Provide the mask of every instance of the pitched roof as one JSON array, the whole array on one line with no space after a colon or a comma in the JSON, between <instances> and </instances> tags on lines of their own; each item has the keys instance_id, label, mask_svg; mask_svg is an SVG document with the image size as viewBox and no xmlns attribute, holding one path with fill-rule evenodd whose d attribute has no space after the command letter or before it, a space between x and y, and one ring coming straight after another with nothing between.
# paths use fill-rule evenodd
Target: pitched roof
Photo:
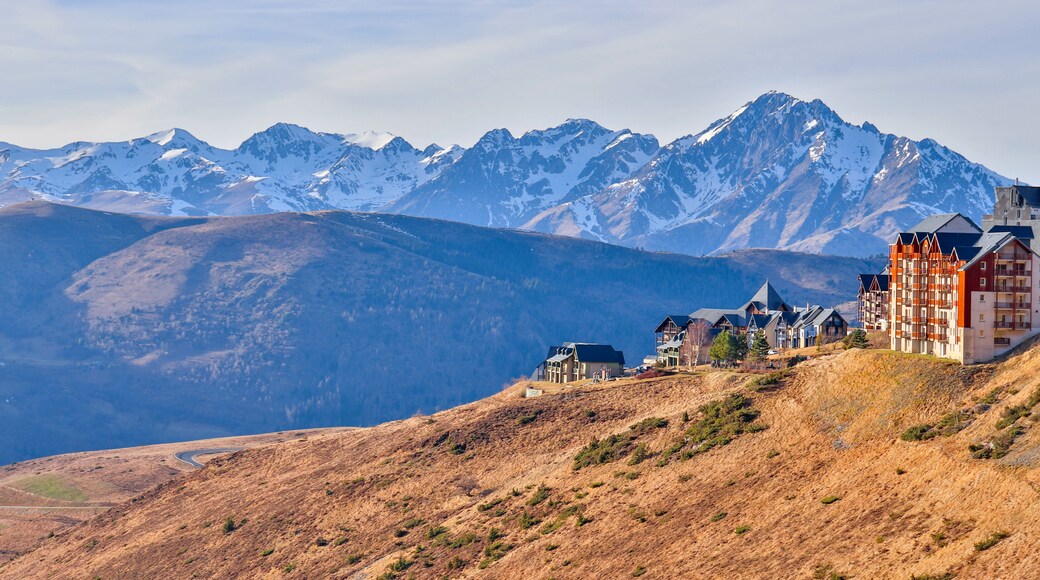
<instances>
[{"instance_id":1,"label":"pitched roof","mask_svg":"<svg viewBox=\"0 0 1040 580\"><path fill-rule=\"evenodd\" d=\"M727 316L733 315L738 316L743 316L744 310L732 309L702 308L690 314L690 318L696 320L698 319L703 320L712 325L716 324L719 320Z\"/></svg>"},{"instance_id":2,"label":"pitched roof","mask_svg":"<svg viewBox=\"0 0 1040 580\"><path fill-rule=\"evenodd\" d=\"M888 291L889 278L889 274L861 274L857 277L860 280L861 288L866 291L870 291L876 281L878 287L878 291Z\"/></svg>"},{"instance_id":3,"label":"pitched roof","mask_svg":"<svg viewBox=\"0 0 1040 580\"><path fill-rule=\"evenodd\" d=\"M670 319L677 327L684 327L688 325L691 320L691 317L687 315L667 315L665 319L661 322L655 330L655 332L661 332Z\"/></svg>"},{"instance_id":4,"label":"pitched roof","mask_svg":"<svg viewBox=\"0 0 1040 580\"><path fill-rule=\"evenodd\" d=\"M958 213L943 213L930 215L914 226L908 231L919 233L930 233L935 232L945 226L958 217L965 219L973 227L981 233L981 229L976 223L969 218Z\"/></svg>"},{"instance_id":5,"label":"pitched roof","mask_svg":"<svg viewBox=\"0 0 1040 580\"><path fill-rule=\"evenodd\" d=\"M979 233L950 233L941 232L932 234L932 236L939 248L944 253L949 253L954 247L963 246L969 246L975 244L983 234Z\"/></svg>"},{"instance_id":6,"label":"pitched roof","mask_svg":"<svg viewBox=\"0 0 1040 580\"><path fill-rule=\"evenodd\" d=\"M583 362L617 363L624 364L624 357L622 351L615 350L611 345L597 344L576 343L574 346L577 360Z\"/></svg>"},{"instance_id":7,"label":"pitched roof","mask_svg":"<svg viewBox=\"0 0 1040 580\"><path fill-rule=\"evenodd\" d=\"M1033 239L1034 235L1033 228L1029 226L1001 225L992 225L987 231L987 233L996 232L1005 232L1013 234L1016 237L1023 239Z\"/></svg>"},{"instance_id":8,"label":"pitched roof","mask_svg":"<svg viewBox=\"0 0 1040 580\"><path fill-rule=\"evenodd\" d=\"M889 287L890 274L879 274L874 277L878 285L878 290L883 292L888 291Z\"/></svg>"},{"instance_id":9,"label":"pitched roof","mask_svg":"<svg viewBox=\"0 0 1040 580\"><path fill-rule=\"evenodd\" d=\"M776 289L768 282L767 280L751 299L744 307L745 310L753 305L762 310L766 309L771 310L779 310L784 307L791 308L783 300Z\"/></svg>"},{"instance_id":10,"label":"pitched roof","mask_svg":"<svg viewBox=\"0 0 1040 580\"><path fill-rule=\"evenodd\" d=\"M996 193L1007 192L1017 193L1023 197L1028 204L1035 207L1040 205L1040 187L1023 185L1013 185L1005 187L1000 187L996 188Z\"/></svg>"}]
</instances>

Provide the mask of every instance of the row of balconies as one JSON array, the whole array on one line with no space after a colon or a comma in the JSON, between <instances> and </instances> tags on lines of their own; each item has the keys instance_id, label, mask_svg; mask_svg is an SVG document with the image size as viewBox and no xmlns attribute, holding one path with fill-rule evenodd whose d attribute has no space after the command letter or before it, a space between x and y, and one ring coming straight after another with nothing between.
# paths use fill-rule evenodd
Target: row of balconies
<instances>
[{"instance_id":1,"label":"row of balconies","mask_svg":"<svg viewBox=\"0 0 1040 580\"><path fill-rule=\"evenodd\" d=\"M1031 324L1029 320L1024 320L1020 321L998 321L994 322L994 328L1001 329L1023 330L1027 330L1031 328Z\"/></svg>"}]
</instances>

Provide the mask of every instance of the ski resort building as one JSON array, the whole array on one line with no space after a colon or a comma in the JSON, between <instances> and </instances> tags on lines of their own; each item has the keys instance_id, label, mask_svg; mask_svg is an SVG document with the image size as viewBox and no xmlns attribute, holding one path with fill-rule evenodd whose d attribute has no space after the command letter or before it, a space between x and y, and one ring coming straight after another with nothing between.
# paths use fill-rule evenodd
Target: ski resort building
<instances>
[{"instance_id":1,"label":"ski resort building","mask_svg":"<svg viewBox=\"0 0 1040 580\"><path fill-rule=\"evenodd\" d=\"M983 231L992 231L996 228L1005 231L1011 231L1030 245L1032 241L1040 236L1040 187L1021 185L1017 183L1011 186L995 188L995 194L994 213L983 216Z\"/></svg>"},{"instance_id":2,"label":"ski resort building","mask_svg":"<svg viewBox=\"0 0 1040 580\"><path fill-rule=\"evenodd\" d=\"M864 330L888 330L889 294L889 268L887 267L879 274L859 274L858 309L858 318Z\"/></svg>"},{"instance_id":3,"label":"ski resort building","mask_svg":"<svg viewBox=\"0 0 1040 580\"><path fill-rule=\"evenodd\" d=\"M940 214L926 219L907 232L899 233L890 248L889 307L889 331L892 350L923 353L954 359L966 364L990 361L1036 334L1040 324L1040 291L1032 275L1040 262L1040 257L1031 249L1032 229L1021 224L992 223L986 232L961 214ZM1020 187L998 188L998 199L1004 189L1011 195ZM1021 200L1011 199L1013 208ZM1018 209L1009 209L1015 217Z\"/></svg>"},{"instance_id":4,"label":"ski resort building","mask_svg":"<svg viewBox=\"0 0 1040 580\"><path fill-rule=\"evenodd\" d=\"M623 376L625 362L623 352L616 350L610 345L587 343L564 342L562 346L551 346L546 358L536 372L536 379L557 383L567 383L579 380L597 378L604 379Z\"/></svg>"},{"instance_id":5,"label":"ski resort building","mask_svg":"<svg viewBox=\"0 0 1040 580\"><path fill-rule=\"evenodd\" d=\"M786 303L775 288L767 281L742 307L734 309L702 308L688 315L668 315L655 330L655 344L658 360L668 366L689 366L707 362L709 345L717 334L724 331L748 335L749 343L758 331L762 330L771 348L801 348L842 339L848 333L848 322L836 309L817 306L795 307Z\"/></svg>"}]
</instances>

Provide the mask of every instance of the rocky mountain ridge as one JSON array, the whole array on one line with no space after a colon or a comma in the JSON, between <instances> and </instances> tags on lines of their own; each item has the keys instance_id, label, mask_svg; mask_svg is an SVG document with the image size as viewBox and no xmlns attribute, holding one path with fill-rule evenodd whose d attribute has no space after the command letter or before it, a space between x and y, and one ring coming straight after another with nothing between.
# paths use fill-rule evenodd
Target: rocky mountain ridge
<instances>
[{"instance_id":1,"label":"rocky mountain ridge","mask_svg":"<svg viewBox=\"0 0 1040 580\"><path fill-rule=\"evenodd\" d=\"M0 206L35 198L103 210L164 215L232 215L340 209L431 217L485 226L527 229L636 247L702 255L744 248L770 248L859 256L882 253L892 234L932 213L958 210L977 219L992 206L992 189L1010 181L929 139L918 141L881 132L871 124L851 125L818 100L804 101L777 91L762 95L699 132L663 145L652 135L607 129L588 119L570 119L556 127L515 136L504 128L489 131L470 148L430 146L420 149L389 133L331 134L282 123L255 134L231 151L214 147L179 128L120 143L73 143L57 149L35 150L0 142Z\"/></svg>"}]
</instances>

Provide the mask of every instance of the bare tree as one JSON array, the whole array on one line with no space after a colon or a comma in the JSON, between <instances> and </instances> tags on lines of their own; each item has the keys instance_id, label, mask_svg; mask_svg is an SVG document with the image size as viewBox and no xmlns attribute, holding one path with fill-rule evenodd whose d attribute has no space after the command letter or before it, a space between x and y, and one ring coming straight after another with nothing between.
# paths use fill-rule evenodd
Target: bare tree
<instances>
[{"instance_id":1,"label":"bare tree","mask_svg":"<svg viewBox=\"0 0 1040 580\"><path fill-rule=\"evenodd\" d=\"M692 353L692 366L700 365L702 347L708 347L712 343L711 326L704 320L699 319L690 322L687 328L686 336L683 347L687 349L688 357Z\"/></svg>"}]
</instances>

